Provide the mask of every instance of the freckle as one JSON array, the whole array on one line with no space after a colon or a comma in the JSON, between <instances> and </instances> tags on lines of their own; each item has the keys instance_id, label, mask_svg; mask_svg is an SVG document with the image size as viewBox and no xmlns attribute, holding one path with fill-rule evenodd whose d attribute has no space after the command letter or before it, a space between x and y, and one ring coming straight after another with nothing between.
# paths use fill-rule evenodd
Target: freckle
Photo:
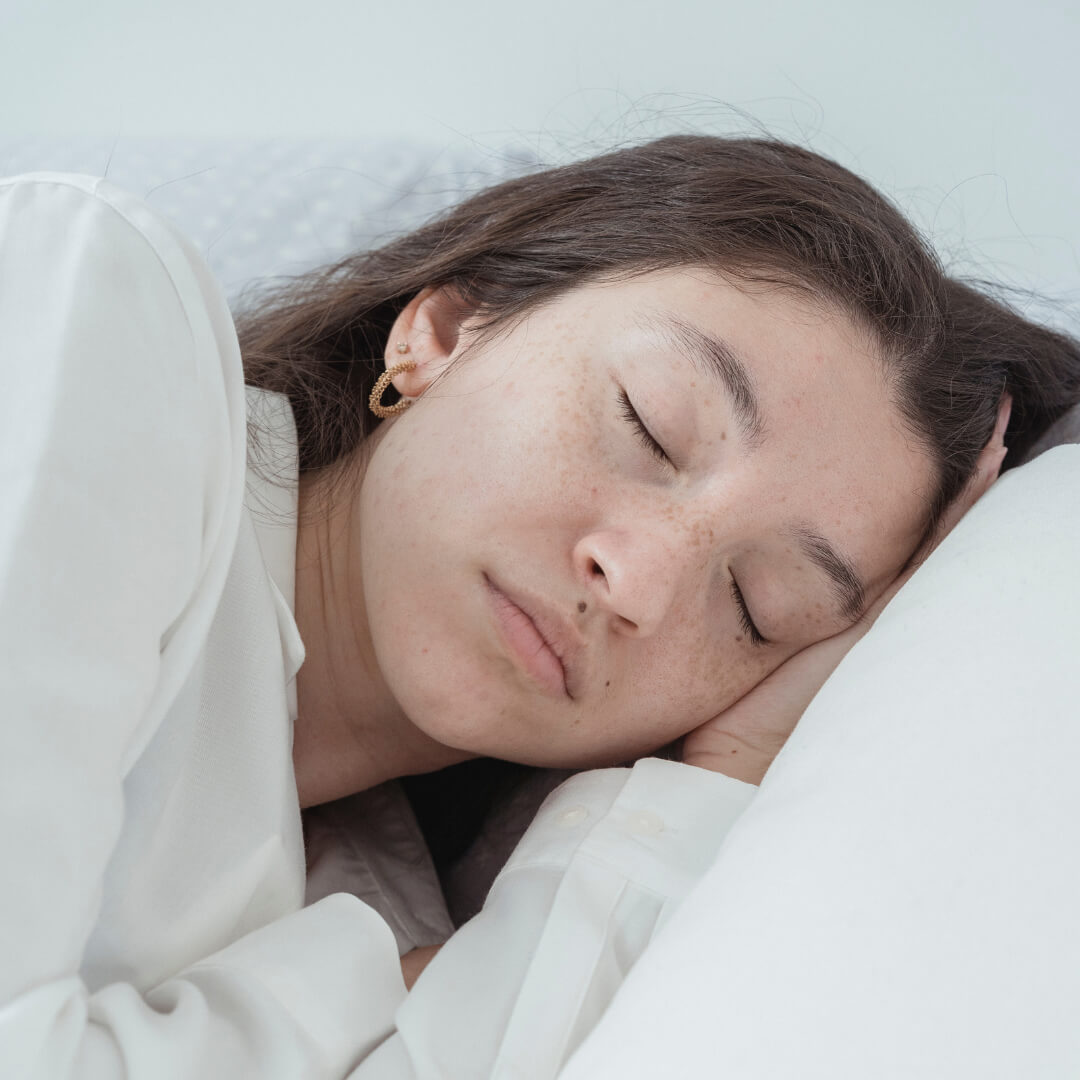
<instances>
[{"instance_id":1,"label":"freckle","mask_svg":"<svg viewBox=\"0 0 1080 1080\"><path fill-rule=\"evenodd\" d=\"M743 635L736 635L735 639L737 643L738 642L742 642L744 640Z\"/></svg>"},{"instance_id":2,"label":"freckle","mask_svg":"<svg viewBox=\"0 0 1080 1080\"><path fill-rule=\"evenodd\" d=\"M579 602L577 606L579 612L584 613L587 608L587 604L584 602Z\"/></svg>"},{"instance_id":3,"label":"freckle","mask_svg":"<svg viewBox=\"0 0 1080 1080\"><path fill-rule=\"evenodd\" d=\"M722 431L720 435L721 442L722 441L726 441L726 431Z\"/></svg>"},{"instance_id":4,"label":"freckle","mask_svg":"<svg viewBox=\"0 0 1080 1080\"><path fill-rule=\"evenodd\" d=\"M422 655L426 655L429 651L427 647L422 648Z\"/></svg>"},{"instance_id":5,"label":"freckle","mask_svg":"<svg viewBox=\"0 0 1080 1080\"><path fill-rule=\"evenodd\" d=\"M605 687L609 687L610 685L610 680L609 680L605 682Z\"/></svg>"},{"instance_id":6,"label":"freckle","mask_svg":"<svg viewBox=\"0 0 1080 1080\"><path fill-rule=\"evenodd\" d=\"M734 755L737 753L737 749L733 749L729 752L733 755Z\"/></svg>"}]
</instances>

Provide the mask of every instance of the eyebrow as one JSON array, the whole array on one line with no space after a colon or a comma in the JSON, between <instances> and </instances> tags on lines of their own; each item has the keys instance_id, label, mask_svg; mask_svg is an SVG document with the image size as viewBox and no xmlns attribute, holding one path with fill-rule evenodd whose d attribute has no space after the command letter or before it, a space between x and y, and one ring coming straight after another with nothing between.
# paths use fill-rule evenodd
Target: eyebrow
<instances>
[{"instance_id":1,"label":"eyebrow","mask_svg":"<svg viewBox=\"0 0 1080 1080\"><path fill-rule=\"evenodd\" d=\"M730 397L738 424L750 448L756 448L763 440L765 427L755 387L746 365L723 340L711 333L684 321L670 312L653 310L641 315L638 320L648 329L661 334L683 353L696 368L720 383Z\"/></svg>"},{"instance_id":2,"label":"eyebrow","mask_svg":"<svg viewBox=\"0 0 1080 1080\"><path fill-rule=\"evenodd\" d=\"M865 588L851 560L839 552L832 543L804 524L796 524L789 530L801 547L805 555L830 578L838 608L845 618L855 619L862 613L865 603Z\"/></svg>"}]
</instances>

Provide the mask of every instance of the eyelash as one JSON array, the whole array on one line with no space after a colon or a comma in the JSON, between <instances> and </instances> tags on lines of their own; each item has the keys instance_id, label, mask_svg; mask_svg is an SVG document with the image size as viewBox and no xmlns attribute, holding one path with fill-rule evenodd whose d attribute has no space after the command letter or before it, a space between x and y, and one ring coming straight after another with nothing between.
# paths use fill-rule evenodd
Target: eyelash
<instances>
[{"instance_id":1,"label":"eyelash","mask_svg":"<svg viewBox=\"0 0 1080 1080\"><path fill-rule=\"evenodd\" d=\"M664 464L673 466L673 462L660 444L647 428L632 403L625 389L620 389L619 395L620 411L628 423L633 427L648 450Z\"/></svg>"},{"instance_id":2,"label":"eyelash","mask_svg":"<svg viewBox=\"0 0 1080 1080\"><path fill-rule=\"evenodd\" d=\"M654 456L667 465L673 465L671 459L648 429L637 412L625 389L619 389L620 410L624 418L636 431L641 441ZM759 631L751 618L748 607L736 580L731 577L731 591L738 609L740 624L754 646L759 646L771 643Z\"/></svg>"},{"instance_id":3,"label":"eyelash","mask_svg":"<svg viewBox=\"0 0 1080 1080\"><path fill-rule=\"evenodd\" d=\"M760 632L752 621L746 602L736 580L732 576L731 581L731 591L739 611L739 617L742 628L749 637L752 645L758 646L770 643Z\"/></svg>"}]
</instances>

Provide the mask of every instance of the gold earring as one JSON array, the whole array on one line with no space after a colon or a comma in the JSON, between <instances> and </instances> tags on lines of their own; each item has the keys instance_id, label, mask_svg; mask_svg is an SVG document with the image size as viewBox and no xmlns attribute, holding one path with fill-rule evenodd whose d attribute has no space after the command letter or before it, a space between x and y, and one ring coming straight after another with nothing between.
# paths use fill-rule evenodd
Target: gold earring
<instances>
[{"instance_id":1,"label":"gold earring","mask_svg":"<svg viewBox=\"0 0 1080 1080\"><path fill-rule=\"evenodd\" d=\"M391 406L382 406L381 399L383 394L395 376L400 373L413 370L416 365L415 360L408 360L397 364L386 370L377 380L369 397L369 408L378 418L388 418L404 412L412 403L412 399L403 398Z\"/></svg>"}]
</instances>

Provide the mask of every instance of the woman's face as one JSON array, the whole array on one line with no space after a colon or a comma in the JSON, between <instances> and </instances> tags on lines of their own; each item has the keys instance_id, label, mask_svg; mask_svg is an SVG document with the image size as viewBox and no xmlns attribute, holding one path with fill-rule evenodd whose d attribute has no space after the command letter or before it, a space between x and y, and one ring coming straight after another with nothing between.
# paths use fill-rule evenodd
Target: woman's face
<instances>
[{"instance_id":1,"label":"woman's face","mask_svg":"<svg viewBox=\"0 0 1080 1080\"><path fill-rule=\"evenodd\" d=\"M371 643L383 678L411 723L440 742L469 752L542 765L597 766L650 752L723 711L793 653L844 628L894 579L921 535L932 481L932 463L905 432L891 403L882 368L864 334L845 318L778 289L736 287L705 271L680 270L582 288L535 312L516 329L455 364L463 345L433 299L411 305L388 342L388 364L400 359L393 344L405 338L418 368L395 383L419 398L408 411L379 429L357 507L360 567Z\"/></svg>"}]
</instances>

